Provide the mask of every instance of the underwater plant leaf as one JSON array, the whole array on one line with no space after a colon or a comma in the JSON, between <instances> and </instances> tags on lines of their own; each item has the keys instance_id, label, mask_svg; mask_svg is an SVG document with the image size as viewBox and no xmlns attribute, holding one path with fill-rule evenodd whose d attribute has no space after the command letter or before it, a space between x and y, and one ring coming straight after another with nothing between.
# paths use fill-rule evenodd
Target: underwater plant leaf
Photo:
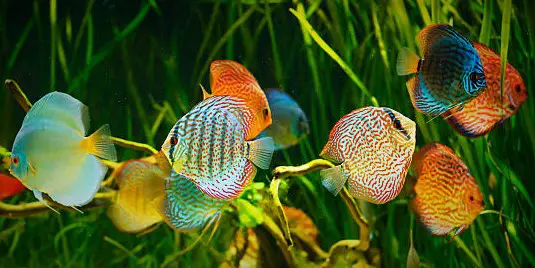
<instances>
[{"instance_id":1,"label":"underwater plant leaf","mask_svg":"<svg viewBox=\"0 0 535 268\"><path fill-rule=\"evenodd\" d=\"M254 206L246 200L242 199L238 199L236 200L238 211L238 216L240 225L244 227L253 228L263 223L264 219L263 214L263 210Z\"/></svg>"}]
</instances>

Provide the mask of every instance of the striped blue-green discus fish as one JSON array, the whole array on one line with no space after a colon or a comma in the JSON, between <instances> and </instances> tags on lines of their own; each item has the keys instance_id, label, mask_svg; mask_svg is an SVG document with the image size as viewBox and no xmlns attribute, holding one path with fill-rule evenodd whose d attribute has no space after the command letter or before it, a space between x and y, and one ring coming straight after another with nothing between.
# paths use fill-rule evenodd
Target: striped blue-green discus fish
<instances>
[{"instance_id":1,"label":"striped blue-green discus fish","mask_svg":"<svg viewBox=\"0 0 535 268\"><path fill-rule=\"evenodd\" d=\"M196 187L195 184L183 176L172 172L165 185L165 190L162 210L164 219L169 225L179 231L187 232L197 230L202 228L211 222L217 220L221 215L222 207L229 202L228 200L213 198L205 194Z\"/></svg>"},{"instance_id":2,"label":"striped blue-green discus fish","mask_svg":"<svg viewBox=\"0 0 535 268\"><path fill-rule=\"evenodd\" d=\"M414 107L424 113L431 115L439 115L455 107L462 109L462 105L480 94L487 86L482 63L477 51L469 40L450 26L446 24L437 24L428 26L421 31L417 37L422 57L421 59L407 48L402 49L397 59L397 71L399 75L417 74L407 81L407 87Z\"/></svg>"},{"instance_id":3,"label":"striped blue-green discus fish","mask_svg":"<svg viewBox=\"0 0 535 268\"><path fill-rule=\"evenodd\" d=\"M214 198L229 199L237 197L249 183L254 176L256 169L253 164L263 169L267 169L271 161L274 146L272 137L263 138L252 141L246 141L247 117L247 110L242 99L229 96L213 96L201 102L179 120L172 129L162 147L163 152L170 162L174 171L192 181L201 191Z\"/></svg>"}]
</instances>

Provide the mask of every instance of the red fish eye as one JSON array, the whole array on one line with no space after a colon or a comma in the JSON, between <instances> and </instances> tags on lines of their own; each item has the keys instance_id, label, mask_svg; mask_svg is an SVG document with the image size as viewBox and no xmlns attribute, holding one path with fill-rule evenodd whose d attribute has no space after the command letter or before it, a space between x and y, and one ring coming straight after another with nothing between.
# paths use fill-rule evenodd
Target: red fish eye
<instances>
[{"instance_id":1,"label":"red fish eye","mask_svg":"<svg viewBox=\"0 0 535 268\"><path fill-rule=\"evenodd\" d=\"M520 93L521 89L520 85L516 85L515 87L515 91L518 93Z\"/></svg>"},{"instance_id":2,"label":"red fish eye","mask_svg":"<svg viewBox=\"0 0 535 268\"><path fill-rule=\"evenodd\" d=\"M266 117L269 115L269 110L266 108L264 108L262 112L263 112L263 116Z\"/></svg>"},{"instance_id":3,"label":"red fish eye","mask_svg":"<svg viewBox=\"0 0 535 268\"><path fill-rule=\"evenodd\" d=\"M172 136L174 137L171 137L170 142L172 146L173 144L173 146L177 144L178 142L178 138L176 136Z\"/></svg>"},{"instance_id":4,"label":"red fish eye","mask_svg":"<svg viewBox=\"0 0 535 268\"><path fill-rule=\"evenodd\" d=\"M394 127L397 129L401 129L402 127L400 121L396 119L394 122Z\"/></svg>"},{"instance_id":5,"label":"red fish eye","mask_svg":"<svg viewBox=\"0 0 535 268\"><path fill-rule=\"evenodd\" d=\"M471 200L469 201L474 201L474 198L471 194L469 198Z\"/></svg>"},{"instance_id":6,"label":"red fish eye","mask_svg":"<svg viewBox=\"0 0 535 268\"><path fill-rule=\"evenodd\" d=\"M18 165L19 163L19 158L16 156L11 159L11 160L14 165Z\"/></svg>"},{"instance_id":7,"label":"red fish eye","mask_svg":"<svg viewBox=\"0 0 535 268\"><path fill-rule=\"evenodd\" d=\"M513 104L509 104L508 108L511 110L515 110L516 108Z\"/></svg>"},{"instance_id":8,"label":"red fish eye","mask_svg":"<svg viewBox=\"0 0 535 268\"><path fill-rule=\"evenodd\" d=\"M474 81L478 80L478 74L474 72L470 74L470 80Z\"/></svg>"}]
</instances>

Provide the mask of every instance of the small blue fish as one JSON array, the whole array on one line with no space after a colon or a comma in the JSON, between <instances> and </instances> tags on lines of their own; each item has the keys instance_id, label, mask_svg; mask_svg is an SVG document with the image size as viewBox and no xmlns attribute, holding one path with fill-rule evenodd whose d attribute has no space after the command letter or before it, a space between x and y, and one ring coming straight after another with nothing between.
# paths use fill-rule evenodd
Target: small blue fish
<instances>
[{"instance_id":1,"label":"small blue fish","mask_svg":"<svg viewBox=\"0 0 535 268\"><path fill-rule=\"evenodd\" d=\"M398 75L407 75L417 73L406 84L414 107L424 113L431 115L439 115L456 107L462 108L465 103L482 93L487 86L482 63L477 51L469 40L447 24L436 24L425 27L417 36L422 56L421 60L415 53L406 48L402 49L397 60L397 69Z\"/></svg>"},{"instance_id":2,"label":"small blue fish","mask_svg":"<svg viewBox=\"0 0 535 268\"><path fill-rule=\"evenodd\" d=\"M221 215L221 211L224 205L230 201L222 199L213 198L205 194L195 186L195 184L183 176L173 172L165 185L165 191L162 211L164 219L169 225L179 231L186 232L201 229L209 223L218 219Z\"/></svg>"},{"instance_id":3,"label":"small blue fish","mask_svg":"<svg viewBox=\"0 0 535 268\"><path fill-rule=\"evenodd\" d=\"M42 98L29 110L15 139L10 160L10 172L22 182L27 188L31 189L38 200L44 203L42 193L46 193L55 201L65 206L81 206L90 202L98 190L101 182L107 171L107 167L100 162L99 158L116 161L116 152L110 137L110 130L107 124L88 137L85 136L89 127L89 116L87 107L74 98L66 94L58 92L52 92Z\"/></svg>"},{"instance_id":4,"label":"small blue fish","mask_svg":"<svg viewBox=\"0 0 535 268\"><path fill-rule=\"evenodd\" d=\"M309 126L307 118L300 106L287 94L277 89L267 89L266 94L272 114L272 124L265 130L261 133L259 137L269 136L273 138L275 145L275 150L281 150L300 143L298 142L309 134Z\"/></svg>"}]
</instances>

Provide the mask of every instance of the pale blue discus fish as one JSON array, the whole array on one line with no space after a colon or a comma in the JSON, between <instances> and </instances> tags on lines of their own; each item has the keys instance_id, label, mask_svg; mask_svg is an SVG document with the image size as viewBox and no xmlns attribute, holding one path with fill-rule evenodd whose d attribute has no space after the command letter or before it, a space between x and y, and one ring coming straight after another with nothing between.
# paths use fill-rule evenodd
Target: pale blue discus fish
<instances>
[{"instance_id":1,"label":"pale blue discus fish","mask_svg":"<svg viewBox=\"0 0 535 268\"><path fill-rule=\"evenodd\" d=\"M104 125L89 137L85 137L89 128L89 116L87 107L79 101L69 95L58 92L52 92L43 97L29 110L15 139L11 155L10 172L16 177L28 188L32 190L36 198L46 204L43 200L42 193L45 193L56 202L65 206L81 206L90 202L98 191L101 182L107 171L107 167L100 162L98 158L116 161L116 150L110 138L110 130L108 125Z\"/></svg>"},{"instance_id":2,"label":"pale blue discus fish","mask_svg":"<svg viewBox=\"0 0 535 268\"><path fill-rule=\"evenodd\" d=\"M258 137L264 137L268 136L273 138L275 146L275 150L281 150L296 145L305 137L309 134L309 125L307 117L297 102L284 92L278 89L268 89L266 92L266 96L268 100L270 109L272 113L272 124L265 129Z\"/></svg>"}]
</instances>

